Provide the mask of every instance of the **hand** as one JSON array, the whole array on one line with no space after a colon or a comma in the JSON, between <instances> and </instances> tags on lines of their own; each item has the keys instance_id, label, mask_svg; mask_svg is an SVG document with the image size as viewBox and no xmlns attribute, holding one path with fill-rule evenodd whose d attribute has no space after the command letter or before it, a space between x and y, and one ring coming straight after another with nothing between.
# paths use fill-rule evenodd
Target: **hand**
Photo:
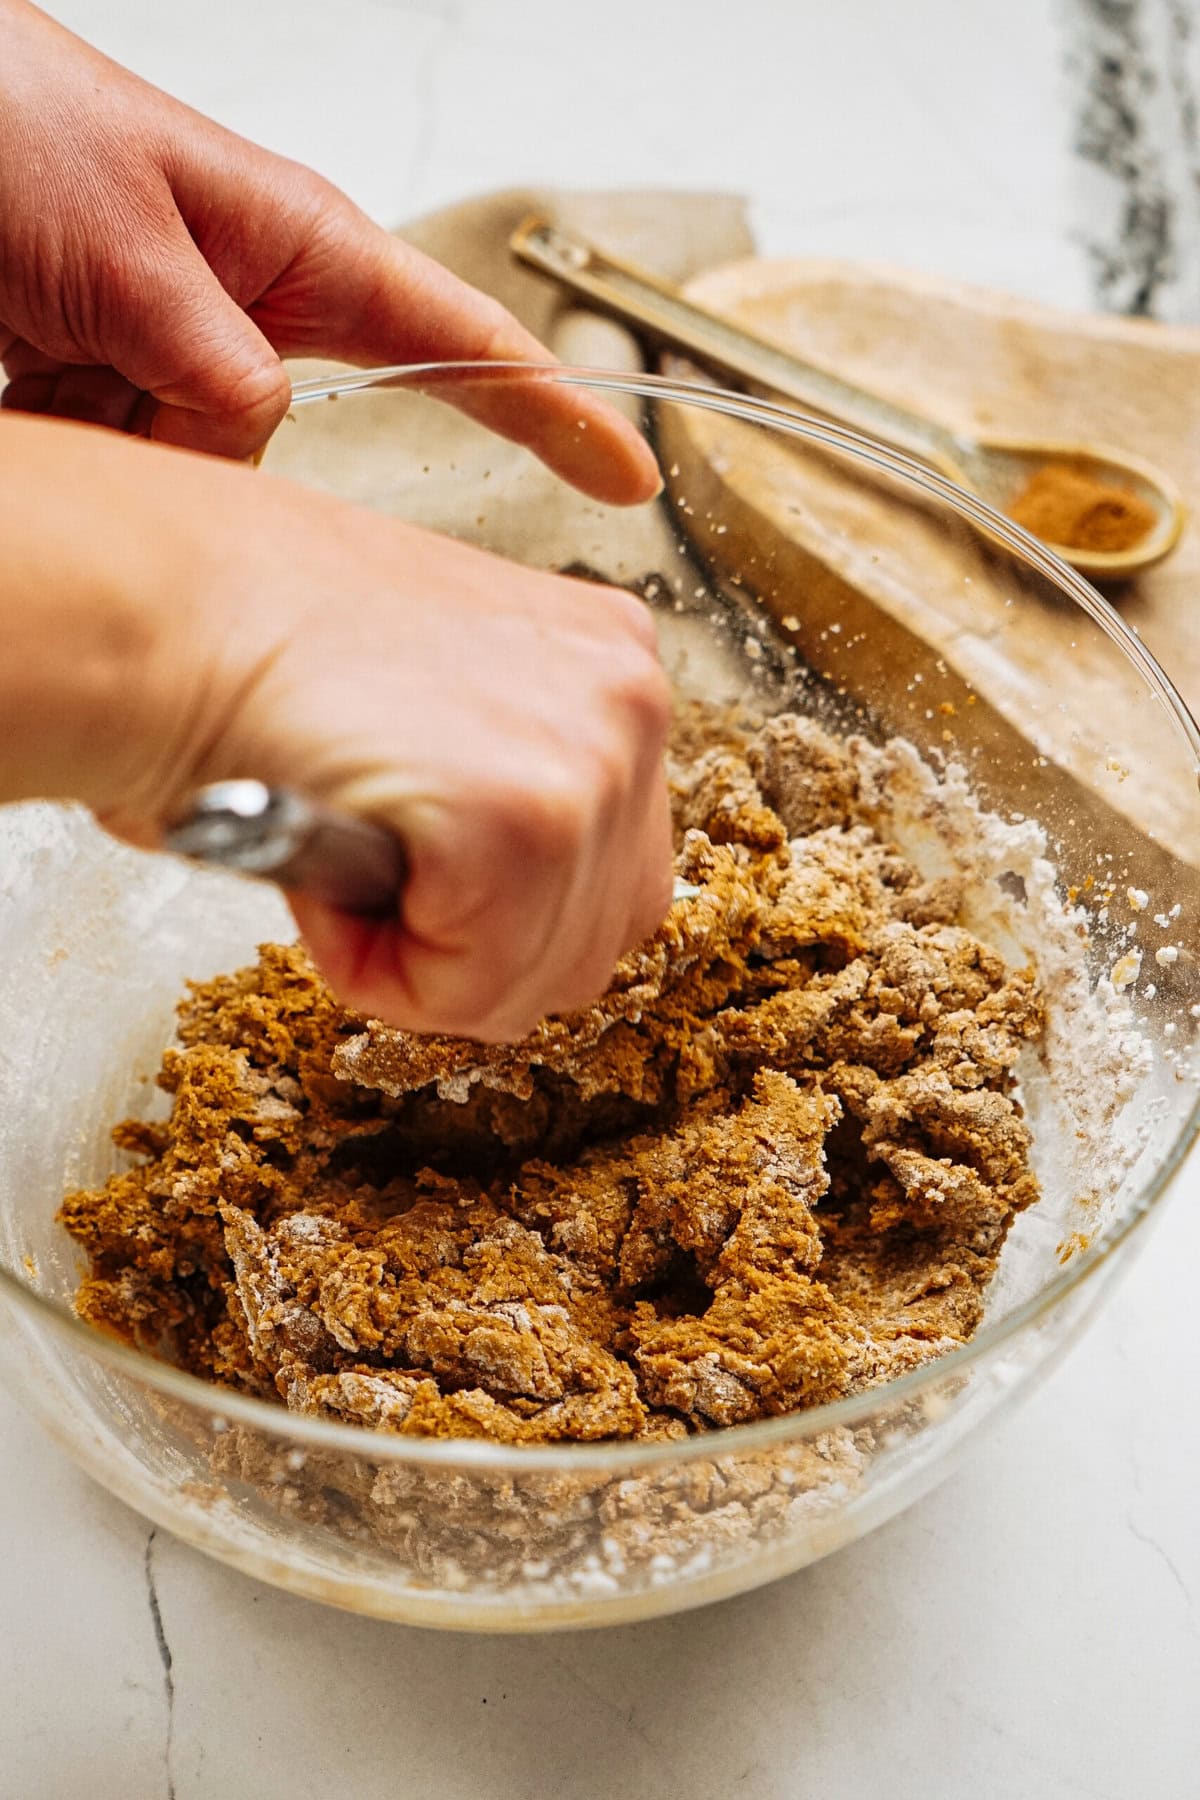
<instances>
[{"instance_id":1,"label":"hand","mask_svg":"<svg viewBox=\"0 0 1200 1800\"><path fill-rule=\"evenodd\" d=\"M399 920L369 924L294 894L291 903L304 937L333 987L350 1004L413 1029L513 1042L547 1014L583 1007L605 990L619 956L649 935L664 916L671 898L671 828L662 758L671 705L648 608L626 592L528 570L412 528L350 514L300 524L309 501L287 492L257 525L257 542L234 602L262 604L265 582L281 604L260 673L195 771L204 781L247 769L387 824L405 844L409 870ZM278 544L284 537L304 569L303 594L294 592L279 567Z\"/></svg>"},{"instance_id":2,"label":"hand","mask_svg":"<svg viewBox=\"0 0 1200 1800\"><path fill-rule=\"evenodd\" d=\"M82 798L120 835L149 846L195 785L239 775L285 784L384 824L403 840L410 868L400 919L371 924L295 896L296 918L333 987L349 1004L408 1028L501 1040L519 1038L544 1014L582 1006L605 988L618 956L653 930L671 902L670 826L662 755L670 703L647 608L627 592L540 573L242 467L122 441L108 434L9 418L0 428L0 461L13 475L0 489L0 595L8 654L0 662L0 800L38 793Z\"/></svg>"},{"instance_id":3,"label":"hand","mask_svg":"<svg viewBox=\"0 0 1200 1800\"><path fill-rule=\"evenodd\" d=\"M22 0L0 0L0 362L11 379L0 405L110 426L172 444L244 459L260 450L286 412L291 390L281 356L322 355L366 366L425 360L554 360L501 306L374 225L344 195L309 170L259 149L137 79ZM476 417L533 450L564 477L604 502L633 503L652 497L660 482L650 450L628 421L588 392L534 382L472 402Z\"/></svg>"}]
</instances>

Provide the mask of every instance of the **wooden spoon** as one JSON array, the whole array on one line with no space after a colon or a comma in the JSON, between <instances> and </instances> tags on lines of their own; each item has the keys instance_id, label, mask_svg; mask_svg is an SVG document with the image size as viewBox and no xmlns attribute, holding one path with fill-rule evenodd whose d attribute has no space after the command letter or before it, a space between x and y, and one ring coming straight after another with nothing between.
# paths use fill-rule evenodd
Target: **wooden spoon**
<instances>
[{"instance_id":1,"label":"wooden spoon","mask_svg":"<svg viewBox=\"0 0 1200 1800\"><path fill-rule=\"evenodd\" d=\"M1152 506L1155 521L1137 544L1119 551L1103 551L1055 543L1049 546L1082 573L1105 582L1125 581L1165 558L1178 542L1185 520L1185 509L1175 486L1154 466L1136 457L1094 445L1041 439L973 438L898 405L803 360L686 299L679 290L643 270L609 255L538 217L525 221L509 240L513 254L661 346L684 351L709 368L757 392L780 396L860 430L921 460L1006 513L1036 472L1049 464L1066 465L1084 477L1135 493Z\"/></svg>"}]
</instances>

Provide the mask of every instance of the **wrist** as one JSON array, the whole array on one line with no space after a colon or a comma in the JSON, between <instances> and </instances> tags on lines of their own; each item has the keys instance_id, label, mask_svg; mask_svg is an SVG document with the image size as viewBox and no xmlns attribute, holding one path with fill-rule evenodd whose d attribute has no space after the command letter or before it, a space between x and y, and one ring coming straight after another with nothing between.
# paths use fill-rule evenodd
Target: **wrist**
<instances>
[{"instance_id":1,"label":"wrist","mask_svg":"<svg viewBox=\"0 0 1200 1800\"><path fill-rule=\"evenodd\" d=\"M149 821L158 816L163 771L204 683L204 667L184 640L193 608L173 606L181 571L194 571L193 546L179 541L181 505L166 505L160 464L169 455L98 431L5 415L0 416L0 613L6 647L0 663L0 802L36 797L79 800L101 813Z\"/></svg>"}]
</instances>

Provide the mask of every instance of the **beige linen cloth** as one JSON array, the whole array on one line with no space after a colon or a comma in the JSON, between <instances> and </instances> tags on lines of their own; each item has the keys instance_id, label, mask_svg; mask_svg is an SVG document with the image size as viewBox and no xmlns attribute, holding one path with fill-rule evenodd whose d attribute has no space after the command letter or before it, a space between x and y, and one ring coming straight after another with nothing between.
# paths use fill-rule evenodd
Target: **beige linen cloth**
<instances>
[{"instance_id":1,"label":"beige linen cloth","mask_svg":"<svg viewBox=\"0 0 1200 1800\"><path fill-rule=\"evenodd\" d=\"M504 192L471 199L421 219L397 233L474 285L494 295L565 362L628 368L641 366L634 341L622 328L580 310L550 281L514 262L508 251L509 236L528 215L535 212L678 285L708 267L752 254L755 248L742 198L728 194L660 191L567 193L548 188Z\"/></svg>"}]
</instances>

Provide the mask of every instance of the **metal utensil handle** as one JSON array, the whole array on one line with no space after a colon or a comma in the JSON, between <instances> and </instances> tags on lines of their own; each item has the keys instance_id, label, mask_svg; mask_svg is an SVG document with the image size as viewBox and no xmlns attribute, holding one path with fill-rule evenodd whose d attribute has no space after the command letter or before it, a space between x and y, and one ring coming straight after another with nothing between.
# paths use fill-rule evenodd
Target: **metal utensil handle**
<instances>
[{"instance_id":1,"label":"metal utensil handle","mask_svg":"<svg viewBox=\"0 0 1200 1800\"><path fill-rule=\"evenodd\" d=\"M165 832L164 847L203 863L268 878L285 889L301 891L328 904L365 916L384 917L398 913L408 867L402 842L384 828L345 812L320 806L288 788L272 787L257 781L230 781L211 784L193 794L187 809Z\"/></svg>"},{"instance_id":2,"label":"metal utensil handle","mask_svg":"<svg viewBox=\"0 0 1200 1800\"><path fill-rule=\"evenodd\" d=\"M716 372L784 397L804 407L866 431L951 473L965 449L948 429L800 359L726 319L687 300L678 289L635 266L608 255L539 217L526 220L509 240L514 255L664 347L685 350Z\"/></svg>"},{"instance_id":3,"label":"metal utensil handle","mask_svg":"<svg viewBox=\"0 0 1200 1800\"><path fill-rule=\"evenodd\" d=\"M213 783L194 792L186 809L164 833L164 848L191 860L268 879L286 889L298 890L345 910L374 918L398 915L408 866L402 843L387 830L347 813L319 806L293 790L249 780ZM673 904L701 896L704 889L677 877L673 890Z\"/></svg>"}]
</instances>

